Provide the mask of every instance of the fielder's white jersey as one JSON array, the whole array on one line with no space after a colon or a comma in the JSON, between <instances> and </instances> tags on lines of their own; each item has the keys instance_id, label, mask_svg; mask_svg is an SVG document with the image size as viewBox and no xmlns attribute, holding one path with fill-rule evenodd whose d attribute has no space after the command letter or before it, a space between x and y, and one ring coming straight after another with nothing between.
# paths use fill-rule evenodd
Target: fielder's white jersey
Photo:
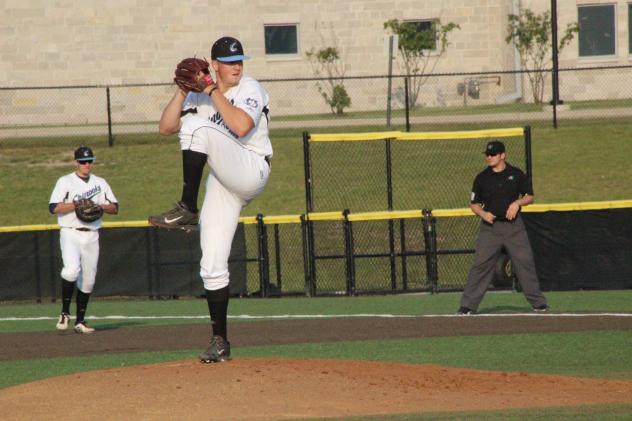
<instances>
[{"instance_id":1,"label":"fielder's white jersey","mask_svg":"<svg viewBox=\"0 0 632 421\"><path fill-rule=\"evenodd\" d=\"M243 76L238 85L233 87L223 94L232 104L246 112L252 119L255 125L253 129L245 136L240 138L228 128L210 97L204 93L189 92L182 106L183 113L196 109L197 113L188 113L182 117L182 126L179 137L184 140L200 127L201 122L194 117L187 122L189 116L195 116L203 118L213 123L213 128L239 141L244 147L253 151L260 155L271 157L273 153L268 131L269 115L268 109L269 99L268 94L258 81L248 76ZM204 125L209 124L204 121Z\"/></svg>"},{"instance_id":2,"label":"fielder's white jersey","mask_svg":"<svg viewBox=\"0 0 632 421\"><path fill-rule=\"evenodd\" d=\"M66 203L70 203L79 199L90 199L97 204L119 203L118 202L108 183L102 178L91 174L86 182L74 172L58 179L50 198L49 204ZM61 228L88 228L93 230L100 229L102 222L101 218L91 223L84 222L78 219L74 211L63 214L58 214L58 223Z\"/></svg>"}]
</instances>

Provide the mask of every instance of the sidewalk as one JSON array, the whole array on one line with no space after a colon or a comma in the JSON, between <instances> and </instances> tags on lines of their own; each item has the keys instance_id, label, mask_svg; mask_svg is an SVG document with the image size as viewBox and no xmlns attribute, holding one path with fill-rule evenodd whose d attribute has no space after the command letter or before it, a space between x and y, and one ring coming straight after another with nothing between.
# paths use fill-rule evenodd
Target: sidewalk
<instances>
[{"instance_id":1,"label":"sidewalk","mask_svg":"<svg viewBox=\"0 0 632 421\"><path fill-rule=\"evenodd\" d=\"M509 122L515 124L524 125L536 121L548 121L552 124L552 111L542 111L538 112L526 112L510 113L430 116L417 116L409 118L411 125L438 124L452 124L495 123L501 124ZM0 127L0 139L31 138L41 138L67 136L108 136L108 128L106 124L95 124L94 125L63 127L52 127L4 128ZM282 115L273 119L271 124L274 129L290 128L309 129L328 127L350 127L383 125L386 131L386 116L373 118L339 118L333 115L330 119L283 121ZM632 108L604 108L602 109L565 110L558 110L557 117L559 121L568 120L573 120L632 117ZM157 122L150 122L146 124L115 124L112 129L114 134L157 134ZM391 119L391 125L405 125L405 117L396 117Z\"/></svg>"}]
</instances>

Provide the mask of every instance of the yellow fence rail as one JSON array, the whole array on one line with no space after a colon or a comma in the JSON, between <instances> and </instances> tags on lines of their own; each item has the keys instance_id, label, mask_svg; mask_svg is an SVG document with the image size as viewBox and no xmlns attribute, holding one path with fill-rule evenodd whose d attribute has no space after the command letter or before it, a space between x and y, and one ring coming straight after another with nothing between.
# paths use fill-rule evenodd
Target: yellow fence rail
<instances>
[{"instance_id":1,"label":"yellow fence rail","mask_svg":"<svg viewBox=\"0 0 632 421\"><path fill-rule=\"evenodd\" d=\"M523 208L523 212L549 212L572 211L603 210L625 208L632 208L632 200L618 200L614 201L575 202L551 204L535 204ZM417 218L422 216L422 210L404 210L402 211L392 211L353 213L348 214L348 221L362 221ZM13 232L58 230L59 226L55 224L40 224L36 225L9 226L0 227L0 232ZM301 215L277 215L275 216L265 216L261 219L265 225L288 224L301 224ZM316 212L306 214L304 219L310 221L340 221L345 219L342 210L332 212ZM432 209L432 215L436 217L455 217L474 216L470 208L460 208L458 209ZM103 222L103 228L149 227L151 225L146 221ZM257 217L251 216L240 217L240 223L248 225L258 224Z\"/></svg>"},{"instance_id":2,"label":"yellow fence rail","mask_svg":"<svg viewBox=\"0 0 632 421\"><path fill-rule=\"evenodd\" d=\"M468 131L452 131L430 132L408 132L394 131L380 132L358 133L318 134L310 134L309 142L338 142L361 141L388 140L403 141L432 140L468 139L497 138L521 136L524 134L524 128L506 128L504 129L474 130Z\"/></svg>"}]
</instances>

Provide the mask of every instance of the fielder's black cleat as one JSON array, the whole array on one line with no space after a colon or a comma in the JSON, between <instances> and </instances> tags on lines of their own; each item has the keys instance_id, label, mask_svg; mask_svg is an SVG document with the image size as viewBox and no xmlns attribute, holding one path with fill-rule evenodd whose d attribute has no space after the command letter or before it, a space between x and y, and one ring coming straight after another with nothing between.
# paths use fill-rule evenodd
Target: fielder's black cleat
<instances>
[{"instance_id":1,"label":"fielder's black cleat","mask_svg":"<svg viewBox=\"0 0 632 421\"><path fill-rule=\"evenodd\" d=\"M460 307L457 311L456 315L470 315L474 314L474 310L471 309L466 307Z\"/></svg>"},{"instance_id":2,"label":"fielder's black cleat","mask_svg":"<svg viewBox=\"0 0 632 421\"><path fill-rule=\"evenodd\" d=\"M159 215L151 216L148 218L148 222L152 225L162 228L169 229L179 229L188 232L198 229L198 214L190 211L186 204L182 202L177 202L174 208Z\"/></svg>"},{"instance_id":3,"label":"fielder's black cleat","mask_svg":"<svg viewBox=\"0 0 632 421\"><path fill-rule=\"evenodd\" d=\"M200 354L200 358L201 362L205 363L222 362L230 360L230 343L222 338L221 336L213 336L211 339L210 344L206 351Z\"/></svg>"},{"instance_id":4,"label":"fielder's black cleat","mask_svg":"<svg viewBox=\"0 0 632 421\"><path fill-rule=\"evenodd\" d=\"M545 313L549 311L549 306L545 304L539 306L533 307L533 311L536 312L541 313Z\"/></svg>"}]
</instances>

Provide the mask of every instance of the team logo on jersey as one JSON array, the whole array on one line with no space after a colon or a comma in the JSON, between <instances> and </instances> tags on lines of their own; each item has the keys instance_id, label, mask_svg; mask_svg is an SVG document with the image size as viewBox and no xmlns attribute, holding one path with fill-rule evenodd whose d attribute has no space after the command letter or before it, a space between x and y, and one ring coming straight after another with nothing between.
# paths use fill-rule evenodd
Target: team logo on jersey
<instances>
[{"instance_id":1,"label":"team logo on jersey","mask_svg":"<svg viewBox=\"0 0 632 421\"><path fill-rule=\"evenodd\" d=\"M101 193L101 186L97 185L98 186L95 186L89 190L81 194L76 194L73 200L74 201L76 201L82 199L91 199L100 193Z\"/></svg>"},{"instance_id":2,"label":"team logo on jersey","mask_svg":"<svg viewBox=\"0 0 632 421\"><path fill-rule=\"evenodd\" d=\"M511 174L508 178L509 181L513 181L514 180L514 176L512 175Z\"/></svg>"},{"instance_id":3,"label":"team logo on jersey","mask_svg":"<svg viewBox=\"0 0 632 421\"><path fill-rule=\"evenodd\" d=\"M245 101L245 103L248 107L257 109L256 108L258 107L258 102L256 99L252 98L247 98Z\"/></svg>"}]
</instances>

